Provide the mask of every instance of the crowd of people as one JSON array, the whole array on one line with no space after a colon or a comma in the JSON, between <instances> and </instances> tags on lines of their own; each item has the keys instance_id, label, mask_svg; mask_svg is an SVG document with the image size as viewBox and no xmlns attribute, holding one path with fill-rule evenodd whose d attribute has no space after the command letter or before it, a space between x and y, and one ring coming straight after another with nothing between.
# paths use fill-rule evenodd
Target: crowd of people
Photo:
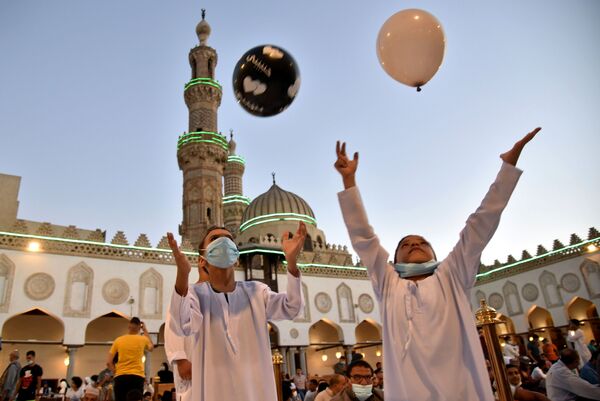
<instances>
[{"instance_id":1,"label":"crowd of people","mask_svg":"<svg viewBox=\"0 0 600 401\"><path fill-rule=\"evenodd\" d=\"M588 344L584 344L583 333L580 327L581 323L577 319L570 320L567 342L569 346L559 351L555 344L545 338L540 342L538 334L533 334L525 347L519 346L513 337L507 335L503 349L503 354L508 378L514 399L518 401L539 400L561 401L566 400L600 400L600 362L598 357L600 352L597 348L595 340L591 340ZM496 392L496 383L488 361L488 369L492 386Z\"/></svg>"},{"instance_id":2,"label":"crowd of people","mask_svg":"<svg viewBox=\"0 0 600 401\"><path fill-rule=\"evenodd\" d=\"M522 172L515 166L524 147L541 130L537 127L501 155L502 167L477 210L469 216L457 243L448 256L439 262L432 246L423 236L411 234L401 238L390 263L390 254L384 249L369 222L356 182L358 152L350 159L346 154L346 143L337 143L335 167L341 176L344 189L338 196L343 217L354 249L365 266L381 311L385 365L374 368L362 358L353 358L348 365L341 360L334 366L334 372L327 380L309 379L301 371L281 382L283 401L378 401L384 399L383 370L387 375L385 394L388 401L494 401L494 372L485 372L485 361L469 300L480 264L481 254L492 237ZM190 283L191 264L170 232L167 236L177 268L174 288L165 325L165 346L168 362L163 369L173 366L174 390L163 393L161 401L274 401L278 399L272 365L268 321L296 319L304 304L301 286L302 275L297 263L307 235L306 225L301 221L295 234L284 233L281 243L287 269L286 292L278 293L259 281L236 281L234 273L240 253L234 241L234 234L225 227L210 227L199 241L198 278ZM573 346L560 352L550 344L541 345L534 336L522 358L516 344L510 343L505 347L508 377L516 400L571 401L578 397L600 400L600 387L585 380L598 377L597 350L593 355L585 344L577 322L572 322L568 338ZM115 340L107 357L107 368L102 377L111 377L115 401L141 401L144 396L145 375L142 356L154 346L143 323L135 317L129 322L129 332ZM31 401L37 398L43 371L34 361L19 371L20 380L13 391L19 401ZM67 401L78 401L94 395L99 384L85 384L73 377ZM403 175L401 182L406 185L408 199L411 194L410 180Z\"/></svg>"}]
</instances>

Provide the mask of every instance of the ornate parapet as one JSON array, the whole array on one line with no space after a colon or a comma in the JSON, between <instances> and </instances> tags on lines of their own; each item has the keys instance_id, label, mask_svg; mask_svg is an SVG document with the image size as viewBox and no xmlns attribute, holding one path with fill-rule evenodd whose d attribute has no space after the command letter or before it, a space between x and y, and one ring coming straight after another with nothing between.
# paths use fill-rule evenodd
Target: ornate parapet
<instances>
[{"instance_id":1,"label":"ornate parapet","mask_svg":"<svg viewBox=\"0 0 600 401\"><path fill-rule=\"evenodd\" d=\"M523 250L521 260L517 261L509 254L506 263L500 263L497 259L493 265L481 265L477 279L477 285L501 279L569 259L593 252L597 252L600 247L600 234L593 226L589 231L587 240L581 240L576 234L572 234L569 241L570 245L564 246L562 242L557 239L553 241L552 251L548 251L542 244L538 245L536 252L536 256L532 256L527 250Z\"/></svg>"}]
</instances>

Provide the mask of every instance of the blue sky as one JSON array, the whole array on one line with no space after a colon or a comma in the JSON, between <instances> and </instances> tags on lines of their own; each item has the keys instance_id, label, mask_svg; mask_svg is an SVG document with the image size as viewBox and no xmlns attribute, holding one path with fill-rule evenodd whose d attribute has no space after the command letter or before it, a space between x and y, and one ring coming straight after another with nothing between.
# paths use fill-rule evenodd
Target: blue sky
<instances>
[{"instance_id":1,"label":"blue sky","mask_svg":"<svg viewBox=\"0 0 600 401\"><path fill-rule=\"evenodd\" d=\"M270 188L272 171L276 171L278 185L302 196L312 207L329 243L349 244L335 195L343 185L333 168L335 140L347 140L350 151L361 151L358 181L372 223L386 248L393 249L397 240L406 233L420 233L428 237L441 257L452 248L468 215L474 211L499 169L499 155L530 129L542 125L543 131L525 150L518 165L525 170L495 236L482 257L485 264L528 249L532 254L539 243L550 248L555 237L566 243L573 232L585 237L590 226L600 227L598 172L600 141L600 24L600 1L411 1L242 2L181 0L176 2L141 0L89 2L56 0L48 1L1 1L0 7L0 172L22 176L19 218L108 231L108 239L122 229L132 243L143 231L155 245L167 230L175 231L181 220L181 175L176 162L176 138L187 129L187 109L183 100L183 86L190 78L188 50L196 45L195 26L200 20L200 9L205 7L212 32L209 43L219 54L216 78L223 84L223 98L219 113L219 131L234 130L239 154L247 159L244 190L252 199ZM391 79L378 65L374 44L380 27L395 12L408 8L423 8L437 17L445 30L447 46L442 68L419 93ZM235 63L246 50L265 42L280 46L292 53L300 68L303 83L294 104L282 114L260 119L245 112L235 101L230 81Z\"/></svg>"}]
</instances>

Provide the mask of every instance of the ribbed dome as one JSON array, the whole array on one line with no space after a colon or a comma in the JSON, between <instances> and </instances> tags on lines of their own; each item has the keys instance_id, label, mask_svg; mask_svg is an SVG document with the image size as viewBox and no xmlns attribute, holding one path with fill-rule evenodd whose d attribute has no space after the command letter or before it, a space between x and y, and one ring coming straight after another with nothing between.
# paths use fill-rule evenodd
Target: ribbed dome
<instances>
[{"instance_id":1,"label":"ribbed dome","mask_svg":"<svg viewBox=\"0 0 600 401\"><path fill-rule=\"evenodd\" d=\"M308 216L310 220L314 220L314 213L308 204L299 196L293 193L283 190L274 183L269 190L256 198L249 204L244 213L242 219L242 226L250 220L257 221L259 217L270 215L276 215L295 214ZM278 216L272 216L276 218Z\"/></svg>"}]
</instances>

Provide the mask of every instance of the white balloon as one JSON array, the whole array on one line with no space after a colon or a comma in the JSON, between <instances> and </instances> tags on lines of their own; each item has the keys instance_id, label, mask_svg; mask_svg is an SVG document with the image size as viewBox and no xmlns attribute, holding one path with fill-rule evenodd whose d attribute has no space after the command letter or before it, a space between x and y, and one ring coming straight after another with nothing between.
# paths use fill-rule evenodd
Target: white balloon
<instances>
[{"instance_id":1,"label":"white balloon","mask_svg":"<svg viewBox=\"0 0 600 401\"><path fill-rule=\"evenodd\" d=\"M445 36L440 22L432 15L424 10L416 9L407 9L399 12L390 17L383 25L379 32L377 40L377 53L380 64L387 74L396 80L407 85L419 88L429 81L439 69L444 57L445 45Z\"/></svg>"}]
</instances>

